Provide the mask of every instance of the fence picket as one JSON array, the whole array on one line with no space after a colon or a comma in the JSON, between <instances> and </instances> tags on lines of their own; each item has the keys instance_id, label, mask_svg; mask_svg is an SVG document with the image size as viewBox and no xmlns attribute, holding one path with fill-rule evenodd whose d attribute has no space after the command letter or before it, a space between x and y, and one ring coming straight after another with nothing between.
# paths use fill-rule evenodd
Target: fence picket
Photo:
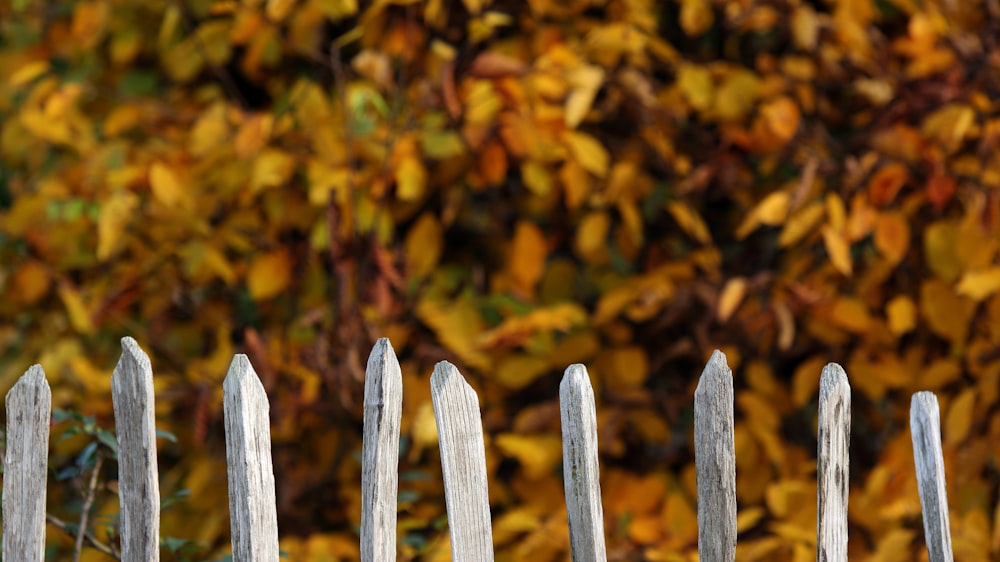
<instances>
[{"instance_id":1,"label":"fence picket","mask_svg":"<svg viewBox=\"0 0 1000 562\"><path fill-rule=\"evenodd\" d=\"M112 375L112 392L118 448L119 494L121 510L121 559L126 562L154 562L159 560L159 535L160 503L156 449L154 394L151 365L148 357L131 337L121 339L122 355Z\"/></svg>"},{"instance_id":2,"label":"fence picket","mask_svg":"<svg viewBox=\"0 0 1000 562\"><path fill-rule=\"evenodd\" d=\"M563 471L572 558L575 562L604 562L607 558L606 552L599 472L596 413L593 389L585 365L575 364L567 368L560 386L560 408L563 443Z\"/></svg>"},{"instance_id":3,"label":"fence picket","mask_svg":"<svg viewBox=\"0 0 1000 562\"><path fill-rule=\"evenodd\" d=\"M452 554L452 559L464 562L492 562L494 558L491 519L487 484L484 440L478 396L453 364L443 360L436 365L431 378L432 401L438 434Z\"/></svg>"},{"instance_id":4,"label":"fence picket","mask_svg":"<svg viewBox=\"0 0 1000 562\"><path fill-rule=\"evenodd\" d=\"M279 558L274 476L272 466L268 399L261 382L245 354L236 354L224 382L224 406L232 543L234 562L277 562Z\"/></svg>"},{"instance_id":5,"label":"fence picket","mask_svg":"<svg viewBox=\"0 0 1000 562\"><path fill-rule=\"evenodd\" d=\"M910 422L919 494L922 506L926 545L930 562L952 562L953 558L952 550L941 437L939 408L936 395L927 391L914 393L911 399Z\"/></svg>"},{"instance_id":6,"label":"fence picket","mask_svg":"<svg viewBox=\"0 0 1000 562\"><path fill-rule=\"evenodd\" d=\"M44 560L45 547L47 462L51 415L51 392L41 365L32 365L6 395L6 445L4 465L2 507L3 523L2 560L24 562L40 562Z\"/></svg>"},{"instance_id":7,"label":"fence picket","mask_svg":"<svg viewBox=\"0 0 1000 562\"><path fill-rule=\"evenodd\" d=\"M735 476L735 448L733 422L733 386L732 373L722 352L716 349L712 355L701 376L694 395L694 435L698 498L699 558L702 562L731 562L735 559L737 514Z\"/></svg>"},{"instance_id":8,"label":"fence picket","mask_svg":"<svg viewBox=\"0 0 1000 562\"><path fill-rule=\"evenodd\" d=\"M371 352L367 365L364 392L364 415L362 461L362 516L360 537L361 549L361 560L365 562L390 561L396 559L396 535L399 443L402 391L402 379L399 363L389 340L381 337L376 343Z\"/></svg>"},{"instance_id":9,"label":"fence picket","mask_svg":"<svg viewBox=\"0 0 1000 562\"><path fill-rule=\"evenodd\" d=\"M851 391L847 376L842 367L834 362L824 366L821 377L818 413L817 448L818 473L817 492L818 499L817 516L817 562L846 562L848 537L847 518L849 474L849 455L851 412Z\"/></svg>"}]
</instances>

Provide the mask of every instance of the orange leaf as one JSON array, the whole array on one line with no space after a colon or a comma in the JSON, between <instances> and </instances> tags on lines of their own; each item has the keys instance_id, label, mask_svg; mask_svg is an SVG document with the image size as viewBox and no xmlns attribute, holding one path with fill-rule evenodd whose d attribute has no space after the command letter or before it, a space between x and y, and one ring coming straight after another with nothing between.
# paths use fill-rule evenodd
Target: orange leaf
<instances>
[{"instance_id":1,"label":"orange leaf","mask_svg":"<svg viewBox=\"0 0 1000 562\"><path fill-rule=\"evenodd\" d=\"M880 214L876 227L874 237L874 243L877 249L894 265L899 263L908 252L910 240L910 230L906 219L898 212L888 212Z\"/></svg>"},{"instance_id":2,"label":"orange leaf","mask_svg":"<svg viewBox=\"0 0 1000 562\"><path fill-rule=\"evenodd\" d=\"M868 193L873 204L880 206L884 206L894 201L898 192L908 180L908 171L904 166L898 163L891 163L882 167L873 174L868 184Z\"/></svg>"},{"instance_id":3,"label":"orange leaf","mask_svg":"<svg viewBox=\"0 0 1000 562\"><path fill-rule=\"evenodd\" d=\"M798 130L801 117L798 107L794 101L788 97L783 96L763 105L760 110L768 129L784 143L792 139Z\"/></svg>"},{"instance_id":4,"label":"orange leaf","mask_svg":"<svg viewBox=\"0 0 1000 562\"><path fill-rule=\"evenodd\" d=\"M971 428L975 412L976 388L969 388L961 392L950 404L942 429L942 436L945 443L949 445L957 445L966 439Z\"/></svg>"},{"instance_id":5,"label":"orange leaf","mask_svg":"<svg viewBox=\"0 0 1000 562\"><path fill-rule=\"evenodd\" d=\"M956 181L950 176L938 173L934 173L929 179L925 187L925 191L928 199L938 212L941 212L954 195L956 188Z\"/></svg>"},{"instance_id":6,"label":"orange leaf","mask_svg":"<svg viewBox=\"0 0 1000 562\"><path fill-rule=\"evenodd\" d=\"M839 297L835 303L831 315L831 320L838 325L850 331L857 333L863 333L867 331L871 324L871 318L866 306L860 300L850 297Z\"/></svg>"},{"instance_id":7,"label":"orange leaf","mask_svg":"<svg viewBox=\"0 0 1000 562\"><path fill-rule=\"evenodd\" d=\"M527 221L521 221L516 226L510 252L509 265L509 270L515 291L525 297L530 297L534 292L534 288L543 272L548 251L547 242L543 233L539 227Z\"/></svg>"},{"instance_id":8,"label":"orange leaf","mask_svg":"<svg viewBox=\"0 0 1000 562\"><path fill-rule=\"evenodd\" d=\"M904 295L900 295L888 302L886 306L886 313L889 327L891 332L898 336L907 333L915 328L917 312L916 307L912 300L908 297Z\"/></svg>"}]
</instances>

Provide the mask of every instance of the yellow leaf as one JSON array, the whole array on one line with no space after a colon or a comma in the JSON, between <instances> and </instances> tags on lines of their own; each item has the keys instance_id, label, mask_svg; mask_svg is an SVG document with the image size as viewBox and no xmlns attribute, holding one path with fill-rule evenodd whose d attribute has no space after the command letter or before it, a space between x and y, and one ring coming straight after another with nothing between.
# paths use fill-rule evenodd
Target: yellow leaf
<instances>
[{"instance_id":1,"label":"yellow leaf","mask_svg":"<svg viewBox=\"0 0 1000 562\"><path fill-rule=\"evenodd\" d=\"M469 13L473 15L479 15L485 5L490 3L490 0L462 0L462 2L465 6Z\"/></svg>"},{"instance_id":2,"label":"yellow leaf","mask_svg":"<svg viewBox=\"0 0 1000 562\"><path fill-rule=\"evenodd\" d=\"M286 250L283 249L255 256L252 260L247 275L248 288L251 298L258 301L272 298L286 289L291 282L291 260Z\"/></svg>"},{"instance_id":3,"label":"yellow leaf","mask_svg":"<svg viewBox=\"0 0 1000 562\"><path fill-rule=\"evenodd\" d=\"M516 291L523 296L533 296L535 286L538 282L543 272L548 251L547 242L543 233L536 225L526 221L521 221L516 226L510 253L509 266L509 271Z\"/></svg>"},{"instance_id":4,"label":"yellow leaf","mask_svg":"<svg viewBox=\"0 0 1000 562\"><path fill-rule=\"evenodd\" d=\"M291 176L295 163L294 157L289 153L275 149L266 149L255 159L251 183L251 190L256 193L266 188L282 186Z\"/></svg>"},{"instance_id":5,"label":"yellow leaf","mask_svg":"<svg viewBox=\"0 0 1000 562\"><path fill-rule=\"evenodd\" d=\"M607 238L611 223L610 217L604 212L597 211L588 214L581 221L576 230L575 242L574 247L578 255L586 261L593 264L604 263L608 258L608 251Z\"/></svg>"},{"instance_id":6,"label":"yellow leaf","mask_svg":"<svg viewBox=\"0 0 1000 562\"><path fill-rule=\"evenodd\" d=\"M266 15L271 21L278 22L283 21L295 6L296 0L268 0L266 7Z\"/></svg>"},{"instance_id":7,"label":"yellow leaf","mask_svg":"<svg viewBox=\"0 0 1000 562\"><path fill-rule=\"evenodd\" d=\"M575 161L579 163L582 167L601 179L606 176L609 168L609 154L603 145L591 135L577 131L570 131L564 136L567 146Z\"/></svg>"},{"instance_id":8,"label":"yellow leaf","mask_svg":"<svg viewBox=\"0 0 1000 562\"><path fill-rule=\"evenodd\" d=\"M970 299L958 296L949 285L938 279L931 279L924 282L921 287L920 300L920 311L926 320L929 328L938 336L955 344L965 343L968 333L970 321L975 309L975 303Z\"/></svg>"},{"instance_id":9,"label":"yellow leaf","mask_svg":"<svg viewBox=\"0 0 1000 562\"><path fill-rule=\"evenodd\" d=\"M753 212L756 214L761 223L770 226L774 226L782 224L787 217L790 203L790 198L787 192L780 191L771 193L760 202Z\"/></svg>"},{"instance_id":10,"label":"yellow leaf","mask_svg":"<svg viewBox=\"0 0 1000 562\"><path fill-rule=\"evenodd\" d=\"M935 275L948 282L956 280L963 271L962 265L956 251L958 241L957 228L953 221L940 221L930 225L924 229L924 253L928 266Z\"/></svg>"},{"instance_id":11,"label":"yellow leaf","mask_svg":"<svg viewBox=\"0 0 1000 562\"><path fill-rule=\"evenodd\" d=\"M682 0L679 20L682 30L690 37L698 36L706 31L712 26L714 19L711 4L702 0Z\"/></svg>"},{"instance_id":12,"label":"yellow leaf","mask_svg":"<svg viewBox=\"0 0 1000 562\"><path fill-rule=\"evenodd\" d=\"M703 66L690 64L682 64L679 68L677 73L676 84L683 98L697 111L705 111L711 107L714 96L714 85L711 72Z\"/></svg>"},{"instance_id":13,"label":"yellow leaf","mask_svg":"<svg viewBox=\"0 0 1000 562\"><path fill-rule=\"evenodd\" d=\"M741 69L735 69L730 71L717 89L714 101L714 110L720 122L732 122L742 120L747 114L761 95L761 81L752 71ZM693 3L704 4L703 0L685 0Z\"/></svg>"},{"instance_id":14,"label":"yellow leaf","mask_svg":"<svg viewBox=\"0 0 1000 562\"><path fill-rule=\"evenodd\" d=\"M417 220L408 232L404 245L405 251L406 269L408 273L416 278L423 278L432 271L437 264L441 254L443 245L443 230L435 215L429 212L424 212Z\"/></svg>"},{"instance_id":15,"label":"yellow leaf","mask_svg":"<svg viewBox=\"0 0 1000 562\"><path fill-rule=\"evenodd\" d=\"M811 232L820 222L824 215L824 205L820 202L814 201L790 216L785 223L783 228L778 238L778 243L780 247L785 248L793 245Z\"/></svg>"},{"instance_id":16,"label":"yellow leaf","mask_svg":"<svg viewBox=\"0 0 1000 562\"><path fill-rule=\"evenodd\" d=\"M742 277L735 277L727 281L719 296L717 311L717 317L721 323L725 323L737 309L744 298L747 286L746 279Z\"/></svg>"},{"instance_id":17,"label":"yellow leaf","mask_svg":"<svg viewBox=\"0 0 1000 562\"><path fill-rule=\"evenodd\" d=\"M826 208L828 220L828 224L835 232L841 232L845 229L847 216L845 206L843 200L835 193L828 193L826 200Z\"/></svg>"},{"instance_id":18,"label":"yellow leaf","mask_svg":"<svg viewBox=\"0 0 1000 562\"><path fill-rule=\"evenodd\" d=\"M962 276L957 288L957 293L963 296L967 296L978 302L990 296L1000 290L1000 266L992 266L985 269L975 271L971 271Z\"/></svg>"},{"instance_id":19,"label":"yellow leaf","mask_svg":"<svg viewBox=\"0 0 1000 562\"><path fill-rule=\"evenodd\" d=\"M522 163L521 170L521 176L525 186L533 193L541 197L546 197L551 193L552 185L552 178L548 170L543 163L533 160L529 160Z\"/></svg>"},{"instance_id":20,"label":"yellow leaf","mask_svg":"<svg viewBox=\"0 0 1000 562\"><path fill-rule=\"evenodd\" d=\"M839 297L835 303L831 315L831 320L838 325L850 331L857 333L863 333L867 331L871 324L871 318L865 305L858 299L851 297Z\"/></svg>"},{"instance_id":21,"label":"yellow leaf","mask_svg":"<svg viewBox=\"0 0 1000 562\"><path fill-rule=\"evenodd\" d=\"M188 194L174 170L162 162L156 162L151 165L149 175L149 182L154 198L160 203L169 208L189 208L190 199Z\"/></svg>"},{"instance_id":22,"label":"yellow leaf","mask_svg":"<svg viewBox=\"0 0 1000 562\"><path fill-rule=\"evenodd\" d=\"M963 442L967 437L971 428L975 412L976 388L968 388L960 393L950 404L942 429L942 436L945 444L954 446Z\"/></svg>"},{"instance_id":23,"label":"yellow leaf","mask_svg":"<svg viewBox=\"0 0 1000 562\"><path fill-rule=\"evenodd\" d=\"M787 192L777 191L769 194L756 205L736 231L736 236L740 239L744 238L755 230L761 225L776 226L782 224L787 217L790 204L790 198Z\"/></svg>"},{"instance_id":24,"label":"yellow leaf","mask_svg":"<svg viewBox=\"0 0 1000 562\"><path fill-rule=\"evenodd\" d=\"M131 192L121 191L113 195L102 204L98 220L98 237L97 258L101 261L105 261L121 248L120 241L123 232L139 203L138 196Z\"/></svg>"},{"instance_id":25,"label":"yellow leaf","mask_svg":"<svg viewBox=\"0 0 1000 562\"><path fill-rule=\"evenodd\" d=\"M794 10L791 20L791 29L792 37L796 45L800 48L807 51L812 51L815 47L817 43L819 24L816 12L810 5L799 5Z\"/></svg>"},{"instance_id":26,"label":"yellow leaf","mask_svg":"<svg viewBox=\"0 0 1000 562\"><path fill-rule=\"evenodd\" d=\"M427 174L421 161L414 155L408 155L401 158L394 171L397 184L397 197L403 201L413 201L422 197L425 191L427 180Z\"/></svg>"},{"instance_id":27,"label":"yellow leaf","mask_svg":"<svg viewBox=\"0 0 1000 562\"><path fill-rule=\"evenodd\" d=\"M523 354L512 354L502 358L497 366L494 378L500 384L506 388L513 390L519 390L531 384L550 369L549 361L541 358Z\"/></svg>"},{"instance_id":28,"label":"yellow leaf","mask_svg":"<svg viewBox=\"0 0 1000 562\"><path fill-rule=\"evenodd\" d=\"M910 298L904 295L898 295L886 304L886 312L889 328L892 333L899 336L909 332L915 328L917 311L916 306Z\"/></svg>"},{"instance_id":29,"label":"yellow leaf","mask_svg":"<svg viewBox=\"0 0 1000 562\"><path fill-rule=\"evenodd\" d=\"M511 433L498 435L494 442L499 450L506 456L517 459L521 466L526 477L530 480L535 480L550 475L556 466L562 459L562 448L561 439L554 435L522 435Z\"/></svg>"},{"instance_id":30,"label":"yellow leaf","mask_svg":"<svg viewBox=\"0 0 1000 562\"><path fill-rule=\"evenodd\" d=\"M565 101L565 124L570 129L575 129L583 120L589 111L596 95L604 81L605 74L601 67L594 65L582 65L569 73L567 79L573 88Z\"/></svg>"},{"instance_id":31,"label":"yellow leaf","mask_svg":"<svg viewBox=\"0 0 1000 562\"><path fill-rule=\"evenodd\" d=\"M429 447L435 447L438 443L438 433L434 414L432 401L428 399L420 403L416 408L410 431L410 436L414 443L413 454L418 454L425 449Z\"/></svg>"},{"instance_id":32,"label":"yellow leaf","mask_svg":"<svg viewBox=\"0 0 1000 562\"><path fill-rule=\"evenodd\" d=\"M58 291L61 299L66 309L72 327L79 333L85 335L90 335L95 331L95 327L93 323L92 313L77 290L67 283L63 283L59 287Z\"/></svg>"},{"instance_id":33,"label":"yellow leaf","mask_svg":"<svg viewBox=\"0 0 1000 562\"><path fill-rule=\"evenodd\" d=\"M633 390L642 386L647 378L649 369L648 360L645 352L641 347L633 346L629 347L606 349L599 355L598 360L605 383L608 387L622 391Z\"/></svg>"},{"instance_id":34,"label":"yellow leaf","mask_svg":"<svg viewBox=\"0 0 1000 562\"><path fill-rule=\"evenodd\" d=\"M560 169L559 175L565 202L567 208L573 210L579 208L588 198L591 194L592 190L592 177L578 162L571 160L567 160Z\"/></svg>"},{"instance_id":35,"label":"yellow leaf","mask_svg":"<svg viewBox=\"0 0 1000 562\"><path fill-rule=\"evenodd\" d=\"M849 277L852 272L852 263L849 245L842 235L827 225L823 227L822 231L825 247L831 262L835 269L842 274Z\"/></svg>"},{"instance_id":36,"label":"yellow leaf","mask_svg":"<svg viewBox=\"0 0 1000 562\"><path fill-rule=\"evenodd\" d=\"M15 71L7 80L9 86L18 87L28 83L45 73L49 71L49 62L46 60L38 60L26 64Z\"/></svg>"},{"instance_id":37,"label":"yellow leaf","mask_svg":"<svg viewBox=\"0 0 1000 562\"><path fill-rule=\"evenodd\" d=\"M700 243L705 244L711 244L712 240L707 226L703 219L696 210L684 202L675 200L667 203L666 207L668 211L683 231Z\"/></svg>"},{"instance_id":38,"label":"yellow leaf","mask_svg":"<svg viewBox=\"0 0 1000 562\"><path fill-rule=\"evenodd\" d=\"M954 103L943 107L926 118L923 124L922 131L927 137L937 140L948 153L956 151L975 123L975 111L969 105Z\"/></svg>"},{"instance_id":39,"label":"yellow leaf","mask_svg":"<svg viewBox=\"0 0 1000 562\"><path fill-rule=\"evenodd\" d=\"M417 304L415 311L417 318L434 331L440 343L456 354L460 360L473 368L487 371L491 369L492 359L488 354L482 352L479 346L479 339L484 329L483 322L477 303L468 294L463 294L459 297L443 301L430 298L423 298Z\"/></svg>"},{"instance_id":40,"label":"yellow leaf","mask_svg":"<svg viewBox=\"0 0 1000 562\"><path fill-rule=\"evenodd\" d=\"M891 211L879 214L874 236L874 245L893 265L898 264L905 256L909 248L910 236L909 226L904 216L899 211Z\"/></svg>"}]
</instances>

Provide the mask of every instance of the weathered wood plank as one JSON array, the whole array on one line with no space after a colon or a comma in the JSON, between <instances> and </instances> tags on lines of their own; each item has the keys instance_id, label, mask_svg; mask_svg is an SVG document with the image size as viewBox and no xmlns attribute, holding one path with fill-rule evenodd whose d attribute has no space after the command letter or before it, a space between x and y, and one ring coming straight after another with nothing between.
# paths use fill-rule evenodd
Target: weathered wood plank
<instances>
[{"instance_id":1,"label":"weathered wood plank","mask_svg":"<svg viewBox=\"0 0 1000 562\"><path fill-rule=\"evenodd\" d=\"M922 506L926 545L930 562L952 562L953 556L951 540L944 465L941 438L939 406L936 396L931 392L916 392L911 398L910 421L916 471L920 498Z\"/></svg>"},{"instance_id":2,"label":"weathered wood plank","mask_svg":"<svg viewBox=\"0 0 1000 562\"><path fill-rule=\"evenodd\" d=\"M375 343L368 360L365 379L362 474L361 561L366 562L391 561L396 559L396 538L399 442L402 394L401 369L389 339L381 338Z\"/></svg>"},{"instance_id":3,"label":"weathered wood plank","mask_svg":"<svg viewBox=\"0 0 1000 562\"><path fill-rule=\"evenodd\" d=\"M432 401L437 426L453 560L464 562L492 562L494 558L490 509L488 494L484 442L478 397L454 365L442 360L436 365L431 378Z\"/></svg>"},{"instance_id":4,"label":"weathered wood plank","mask_svg":"<svg viewBox=\"0 0 1000 562\"><path fill-rule=\"evenodd\" d=\"M121 510L121 559L125 562L154 562L160 559L159 541L160 504L155 425L154 392L150 360L133 338L126 337L121 340L122 355L112 375L112 394L118 447L119 495Z\"/></svg>"},{"instance_id":5,"label":"weathered wood plank","mask_svg":"<svg viewBox=\"0 0 1000 562\"><path fill-rule=\"evenodd\" d=\"M47 463L51 416L51 392L41 365L34 365L28 369L6 395L6 446L4 463L2 509L3 521L2 560L22 562L39 562L44 561L46 515Z\"/></svg>"},{"instance_id":6,"label":"weathered wood plank","mask_svg":"<svg viewBox=\"0 0 1000 562\"><path fill-rule=\"evenodd\" d=\"M232 362L224 382L224 406L233 558L235 562L278 562L279 554L275 493L275 483L272 464L268 399L258 376L245 355L237 353Z\"/></svg>"},{"instance_id":7,"label":"weathered wood plank","mask_svg":"<svg viewBox=\"0 0 1000 562\"><path fill-rule=\"evenodd\" d=\"M733 421L733 388L732 373L722 352L716 349L705 367L695 392L694 432L698 497L699 557L702 562L731 562L735 560L737 507L735 477L735 452Z\"/></svg>"},{"instance_id":8,"label":"weathered wood plank","mask_svg":"<svg viewBox=\"0 0 1000 562\"><path fill-rule=\"evenodd\" d=\"M846 373L839 364L831 363L824 367L821 377L818 413L817 455L818 465L817 562L846 562L848 537L847 518L849 478L849 454L851 415L851 390Z\"/></svg>"},{"instance_id":9,"label":"weathered wood plank","mask_svg":"<svg viewBox=\"0 0 1000 562\"><path fill-rule=\"evenodd\" d=\"M590 379L584 365L574 364L567 368L560 386L560 408L563 443L563 471L572 558L573 562L603 562L607 560L600 484L595 399Z\"/></svg>"}]
</instances>

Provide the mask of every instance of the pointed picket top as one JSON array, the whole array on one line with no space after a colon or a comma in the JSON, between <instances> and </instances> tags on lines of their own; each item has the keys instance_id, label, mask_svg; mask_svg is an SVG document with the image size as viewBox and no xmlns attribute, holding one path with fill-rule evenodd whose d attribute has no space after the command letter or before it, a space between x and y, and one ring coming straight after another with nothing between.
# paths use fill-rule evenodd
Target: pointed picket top
<instances>
[{"instance_id":1,"label":"pointed picket top","mask_svg":"<svg viewBox=\"0 0 1000 562\"><path fill-rule=\"evenodd\" d=\"M478 396L453 364L443 360L436 365L431 378L432 400L438 433L451 543L452 559L464 562L491 562L494 558L491 519L487 483L484 440Z\"/></svg>"},{"instance_id":2,"label":"pointed picket top","mask_svg":"<svg viewBox=\"0 0 1000 562\"><path fill-rule=\"evenodd\" d=\"M851 390L846 373L841 366L830 362L822 371L819 396L817 442L818 481L817 492L817 560L824 562L846 562L848 537L847 520L849 477L849 455L851 412Z\"/></svg>"},{"instance_id":3,"label":"pointed picket top","mask_svg":"<svg viewBox=\"0 0 1000 562\"><path fill-rule=\"evenodd\" d=\"M156 441L154 391L151 365L148 356L130 336L121 339L122 355L112 375L112 392L119 457L119 495L121 510L121 560L156 562L159 558L159 533L160 505Z\"/></svg>"},{"instance_id":4,"label":"pointed picket top","mask_svg":"<svg viewBox=\"0 0 1000 562\"><path fill-rule=\"evenodd\" d=\"M6 449L4 459L2 510L3 521L2 556L4 560L31 562L43 562L45 554L46 498L48 448L51 417L51 392L41 365L33 365L20 378L6 395Z\"/></svg>"},{"instance_id":5,"label":"pointed picket top","mask_svg":"<svg viewBox=\"0 0 1000 562\"><path fill-rule=\"evenodd\" d=\"M580 364L573 364L566 369L560 387L560 409L563 443L563 470L572 559L577 562L606 562L607 558L604 532L603 510L599 476L598 439L594 393L586 367Z\"/></svg>"},{"instance_id":6,"label":"pointed picket top","mask_svg":"<svg viewBox=\"0 0 1000 562\"><path fill-rule=\"evenodd\" d=\"M399 443L402 391L401 368L388 338L381 338L375 343L367 363L364 392L364 413L362 467L362 483L361 562L372 562L396 559L396 537Z\"/></svg>"},{"instance_id":7,"label":"pointed picket top","mask_svg":"<svg viewBox=\"0 0 1000 562\"><path fill-rule=\"evenodd\" d=\"M242 562L277 562L279 558L278 536L276 515L275 482L272 464L268 399L258 376L245 354L238 354L234 357L223 385L232 544L234 560Z\"/></svg>"},{"instance_id":8,"label":"pointed picket top","mask_svg":"<svg viewBox=\"0 0 1000 562\"><path fill-rule=\"evenodd\" d=\"M945 472L941 442L940 416L938 402L935 393L925 391L914 393L911 399L910 422L919 493L922 507L926 546L927 546L929 562L952 562L953 558L946 488Z\"/></svg>"},{"instance_id":9,"label":"pointed picket top","mask_svg":"<svg viewBox=\"0 0 1000 562\"><path fill-rule=\"evenodd\" d=\"M698 497L699 557L702 562L731 562L735 559L737 506L736 502L735 465L735 449L733 423L733 386L732 373L722 352L716 349L712 355L702 374L695 392L694 433Z\"/></svg>"}]
</instances>

